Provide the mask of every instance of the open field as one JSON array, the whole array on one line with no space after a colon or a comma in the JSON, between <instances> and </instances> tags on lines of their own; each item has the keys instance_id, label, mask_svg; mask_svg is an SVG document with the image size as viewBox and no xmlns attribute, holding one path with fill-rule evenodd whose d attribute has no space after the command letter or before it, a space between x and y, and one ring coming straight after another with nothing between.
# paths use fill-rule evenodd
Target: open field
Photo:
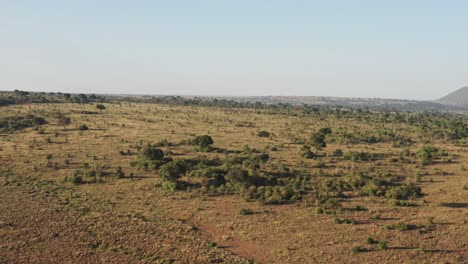
<instances>
[{"instance_id":1,"label":"open field","mask_svg":"<svg viewBox=\"0 0 468 264\"><path fill-rule=\"evenodd\" d=\"M96 110L96 104L63 103L10 105L0 108L0 120L31 115L44 118L47 123L36 121L34 126L19 128L4 124L5 130L0 133L0 260L5 263L139 263L363 263L464 263L468 257L468 157L466 136L467 117L433 114L385 113L321 110L307 112L264 109L249 109L120 102L103 104L105 109ZM435 125L446 119L449 125ZM63 117L69 117L72 123L65 122Z\"/></svg>"}]
</instances>

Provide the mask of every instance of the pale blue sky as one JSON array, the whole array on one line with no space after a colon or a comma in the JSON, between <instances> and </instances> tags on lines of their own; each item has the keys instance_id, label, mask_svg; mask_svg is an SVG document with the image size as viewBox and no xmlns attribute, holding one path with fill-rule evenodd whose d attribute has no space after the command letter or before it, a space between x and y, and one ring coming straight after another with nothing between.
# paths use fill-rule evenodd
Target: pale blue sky
<instances>
[{"instance_id":1,"label":"pale blue sky","mask_svg":"<svg viewBox=\"0 0 468 264\"><path fill-rule=\"evenodd\" d=\"M103 93L176 94L205 95L302 95L423 99L435 99L468 84L468 1L446 0L339 1L249 0L224 1L220 0L113 1L103 0L49 1L0 0L0 90L20 90Z\"/></svg>"}]
</instances>

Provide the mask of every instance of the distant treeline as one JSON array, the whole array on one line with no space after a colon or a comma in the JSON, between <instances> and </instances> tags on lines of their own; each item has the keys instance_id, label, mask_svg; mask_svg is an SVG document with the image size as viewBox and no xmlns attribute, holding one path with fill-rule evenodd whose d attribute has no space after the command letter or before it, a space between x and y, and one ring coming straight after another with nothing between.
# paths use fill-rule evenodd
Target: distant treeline
<instances>
[{"instance_id":1,"label":"distant treeline","mask_svg":"<svg viewBox=\"0 0 468 264\"><path fill-rule=\"evenodd\" d=\"M127 97L115 97L114 100L119 101L154 103L172 105L181 105L204 106L214 107L237 108L264 109L289 111L292 110L296 111L299 110L306 112L310 112L322 110L347 110L368 111L391 112L439 112L451 110L458 110L462 111L463 109L448 108L446 106L431 102L419 102L409 101L405 104L399 103L393 103L389 99L389 103L376 105L371 104L367 105L340 104L336 102L332 102L325 104L307 104L287 103L281 102L275 103L270 100L264 102L258 101L243 101L228 99L222 99L207 97L194 97L172 96L132 96ZM107 99L111 100L112 96Z\"/></svg>"},{"instance_id":2,"label":"distant treeline","mask_svg":"<svg viewBox=\"0 0 468 264\"><path fill-rule=\"evenodd\" d=\"M422 102L410 101L403 103L390 100L379 100L379 103L374 103L370 100L368 104L353 104L346 101L333 101L329 100L325 103L313 104L286 102L275 102L270 99L259 97L259 101L247 100L223 99L208 97L166 96L132 96L83 94L32 92L16 90L12 92L0 92L0 106L29 103L64 103L62 102L75 103L106 102L130 102L153 103L171 105L182 105L235 108L265 109L287 111L301 111L308 112L326 109L342 110L347 109L352 109L366 111L401 112L433 112L462 111L464 109L445 106L434 102Z\"/></svg>"},{"instance_id":3,"label":"distant treeline","mask_svg":"<svg viewBox=\"0 0 468 264\"><path fill-rule=\"evenodd\" d=\"M30 92L24 91L17 90L10 92L0 91L0 106L12 105L17 104L40 103L62 103L66 102L77 103L104 102L108 100L102 96L97 96L93 94L89 95L83 94L58 93L50 92L52 93L40 92Z\"/></svg>"}]
</instances>

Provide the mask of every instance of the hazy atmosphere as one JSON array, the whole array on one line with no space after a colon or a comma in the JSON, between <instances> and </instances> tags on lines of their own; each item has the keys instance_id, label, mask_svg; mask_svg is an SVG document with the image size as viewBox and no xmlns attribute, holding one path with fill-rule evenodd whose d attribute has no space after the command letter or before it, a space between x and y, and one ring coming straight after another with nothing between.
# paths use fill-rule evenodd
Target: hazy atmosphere
<instances>
[{"instance_id":1,"label":"hazy atmosphere","mask_svg":"<svg viewBox=\"0 0 468 264\"><path fill-rule=\"evenodd\" d=\"M0 11L0 90L59 91L63 92L201 95L300 95L418 99L436 99L468 84L468 38L466 33L468 2L458 1L242 1L73 1L2 1Z\"/></svg>"}]
</instances>

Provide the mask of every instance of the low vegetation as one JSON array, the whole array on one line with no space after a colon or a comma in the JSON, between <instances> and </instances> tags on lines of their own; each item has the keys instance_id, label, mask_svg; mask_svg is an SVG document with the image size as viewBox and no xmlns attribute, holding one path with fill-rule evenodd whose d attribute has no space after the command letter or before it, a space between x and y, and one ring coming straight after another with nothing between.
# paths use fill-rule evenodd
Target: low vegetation
<instances>
[{"instance_id":1,"label":"low vegetation","mask_svg":"<svg viewBox=\"0 0 468 264\"><path fill-rule=\"evenodd\" d=\"M73 238L73 245L86 253L82 257L100 254L112 260L120 258L135 262L188 262L197 258L207 262L243 263L243 257L263 263L336 262L344 260L368 262L385 261L396 256L420 262L446 262L463 256L464 244L459 238L465 216L463 212L466 178L467 118L458 114L421 112L390 112L336 107L275 105L166 97L142 98L110 98L87 95L43 94L45 104L41 103L39 95L16 92L8 95L0 113L0 166L2 190L0 208L9 215L0 219L0 226L5 232L0 255L10 263L15 249L24 251L27 246L13 241L26 241L20 230L33 230L32 225L22 220L29 213L38 218L45 212L49 216L36 228L60 226L47 239L53 242L36 251L48 252L56 244L68 243L64 238ZM16 211L8 205L21 202ZM34 233L35 238L45 239Z\"/></svg>"}]
</instances>

